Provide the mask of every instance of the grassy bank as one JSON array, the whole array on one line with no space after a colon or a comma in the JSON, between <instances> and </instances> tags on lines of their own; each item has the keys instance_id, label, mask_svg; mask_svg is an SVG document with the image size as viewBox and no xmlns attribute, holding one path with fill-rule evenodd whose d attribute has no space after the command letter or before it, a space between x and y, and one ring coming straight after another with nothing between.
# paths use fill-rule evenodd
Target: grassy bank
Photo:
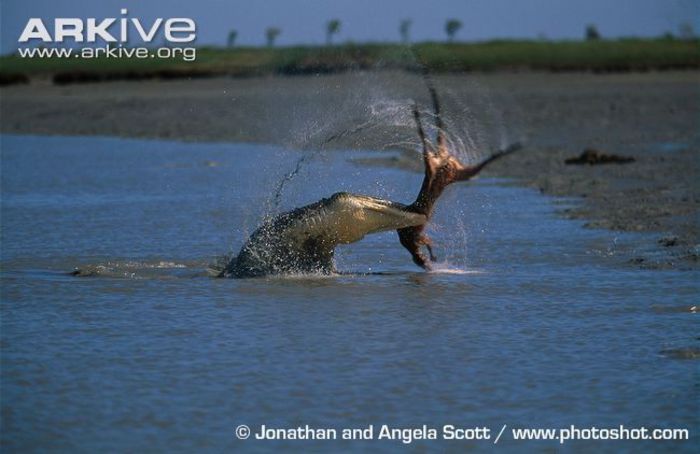
<instances>
[{"instance_id":1,"label":"grassy bank","mask_svg":"<svg viewBox=\"0 0 700 454\"><path fill-rule=\"evenodd\" d=\"M556 71L591 71L595 72L636 71L700 68L700 40L648 39L625 39L593 41L509 41L505 40L474 43L420 43L410 48L392 44L350 44L326 47L234 48L198 48L196 61L188 62L177 59L100 58L96 59L62 58L22 58L15 55L0 58L0 82L17 83L38 76L51 76L55 83L90 82L102 80L195 77L226 75L243 77L273 74L310 74L339 72L354 69L389 68L416 69L421 63L434 72L447 72L517 70Z\"/></svg>"}]
</instances>

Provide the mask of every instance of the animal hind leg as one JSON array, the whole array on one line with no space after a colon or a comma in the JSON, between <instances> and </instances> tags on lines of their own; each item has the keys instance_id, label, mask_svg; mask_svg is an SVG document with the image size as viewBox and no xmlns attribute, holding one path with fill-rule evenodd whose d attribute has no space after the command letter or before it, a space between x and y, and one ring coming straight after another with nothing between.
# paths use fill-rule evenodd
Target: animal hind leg
<instances>
[{"instance_id":1,"label":"animal hind leg","mask_svg":"<svg viewBox=\"0 0 700 454\"><path fill-rule=\"evenodd\" d=\"M424 183L433 179L436 169L437 160L432 148L426 137L425 131L423 129L417 104L414 103L413 110L413 114L417 129L417 132L421 142L425 176Z\"/></svg>"},{"instance_id":2,"label":"animal hind leg","mask_svg":"<svg viewBox=\"0 0 700 454\"><path fill-rule=\"evenodd\" d=\"M430 261L434 262L437 261L437 257L435 255L433 251L432 245L432 241L429 236L425 235L427 234L422 234L420 239L420 243L425 246L429 254L430 260Z\"/></svg>"},{"instance_id":3,"label":"animal hind leg","mask_svg":"<svg viewBox=\"0 0 700 454\"><path fill-rule=\"evenodd\" d=\"M442 118L441 107L438 95L432 79L426 68L423 72L423 79L429 91L432 103L435 126L437 130L437 154L442 157L446 156L448 153L447 149L446 130Z\"/></svg>"}]
</instances>

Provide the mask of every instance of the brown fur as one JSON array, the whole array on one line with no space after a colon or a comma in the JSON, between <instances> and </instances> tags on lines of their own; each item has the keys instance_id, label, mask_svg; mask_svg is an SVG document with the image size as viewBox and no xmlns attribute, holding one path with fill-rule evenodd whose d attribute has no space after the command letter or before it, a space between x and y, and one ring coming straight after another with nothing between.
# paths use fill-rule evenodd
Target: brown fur
<instances>
[{"instance_id":1,"label":"brown fur","mask_svg":"<svg viewBox=\"0 0 700 454\"><path fill-rule=\"evenodd\" d=\"M474 166L466 166L461 163L449 152L445 136L445 130L441 119L439 103L436 92L429 78L425 76L431 95L438 133L435 147L427 140L421 122L418 109L415 105L413 111L419 137L423 147L423 157L425 172L421 188L415 201L407 207L407 210L423 214L430 220L435 204L444 190L449 184L459 181L465 181L476 175L488 164L520 148L520 144L511 145L506 149L495 153L485 160ZM425 232L426 224L403 228L397 230L400 242L411 254L414 262L425 269L431 269L431 262L437 261L432 249L432 242ZM425 246L428 252L428 258L421 250Z\"/></svg>"}]
</instances>

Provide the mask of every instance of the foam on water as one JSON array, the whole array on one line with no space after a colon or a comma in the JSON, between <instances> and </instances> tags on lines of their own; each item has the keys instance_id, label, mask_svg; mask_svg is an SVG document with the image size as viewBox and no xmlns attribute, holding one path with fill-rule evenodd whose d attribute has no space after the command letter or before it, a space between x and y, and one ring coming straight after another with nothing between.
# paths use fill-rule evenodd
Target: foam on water
<instances>
[{"instance_id":1,"label":"foam on water","mask_svg":"<svg viewBox=\"0 0 700 454\"><path fill-rule=\"evenodd\" d=\"M450 274L459 275L482 274L486 271L477 269L464 269L455 267L449 263L444 262L440 263L433 263L432 268L428 273L437 274Z\"/></svg>"}]
</instances>

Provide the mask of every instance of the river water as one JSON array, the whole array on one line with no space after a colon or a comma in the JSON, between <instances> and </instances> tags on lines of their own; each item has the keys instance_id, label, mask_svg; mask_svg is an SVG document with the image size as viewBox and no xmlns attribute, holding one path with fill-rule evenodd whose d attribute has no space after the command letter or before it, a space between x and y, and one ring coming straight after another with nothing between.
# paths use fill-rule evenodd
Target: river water
<instances>
[{"instance_id":1,"label":"river water","mask_svg":"<svg viewBox=\"0 0 700 454\"><path fill-rule=\"evenodd\" d=\"M205 270L216 256L236 251L265 215L308 203L341 190L411 202L422 176L395 169L356 165L352 160L372 152L307 153L298 173L280 191L279 205L272 195L303 154L277 147L245 144L202 144L98 138L2 136L2 140L1 365L2 443L13 451L265 450L282 447L310 450L397 450L407 446L400 441L320 442L237 440L233 430L239 425L291 428L305 425L334 428L452 426L491 428L492 440L437 442L443 450L489 449L502 426L507 424L499 448L559 448L559 441L525 442L513 440L510 428L612 427L687 428L695 439L685 442L569 442L569 449L686 450L696 446L699 410L697 360L685 358L698 346L697 325L691 309L699 295L697 271L642 270L626 262L643 243L638 235L583 229L581 223L558 218L555 211L576 201L550 199L506 181L483 178L452 187L440 202L431 232L441 261L438 272L426 273L415 267L393 232L368 237L358 243L338 248L338 275L237 280L209 278ZM415 441L409 445L419 451L436 447L435 442ZM93 272L92 278L69 275L75 267Z\"/></svg>"}]
</instances>

